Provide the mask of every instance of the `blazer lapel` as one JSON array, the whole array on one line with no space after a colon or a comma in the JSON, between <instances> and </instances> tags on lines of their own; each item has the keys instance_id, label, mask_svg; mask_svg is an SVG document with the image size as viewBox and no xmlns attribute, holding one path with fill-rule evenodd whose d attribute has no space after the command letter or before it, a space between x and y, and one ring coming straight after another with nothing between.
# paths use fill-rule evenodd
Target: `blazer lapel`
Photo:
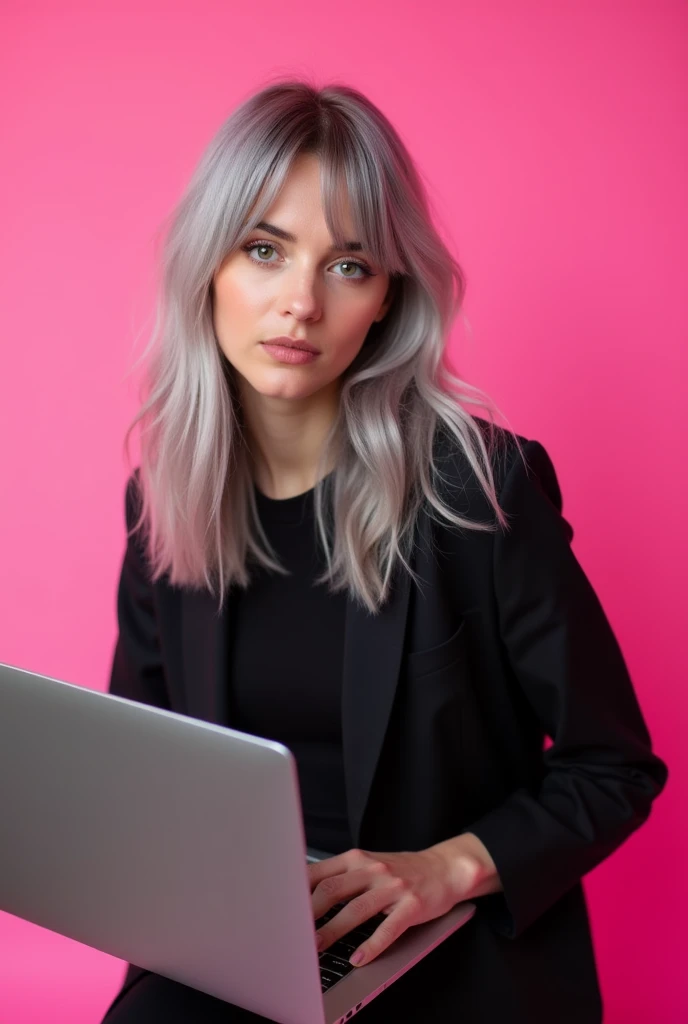
<instances>
[{"instance_id":1,"label":"blazer lapel","mask_svg":"<svg viewBox=\"0 0 688 1024\"><path fill-rule=\"evenodd\" d=\"M391 712L400 671L410 592L410 577L405 570L402 575L397 571L394 578L394 585L387 602L375 616L360 604L347 600L343 668L342 721L344 766L350 828L354 846L361 846L361 825Z\"/></svg>"},{"instance_id":2,"label":"blazer lapel","mask_svg":"<svg viewBox=\"0 0 688 1024\"><path fill-rule=\"evenodd\" d=\"M410 576L397 565L388 600L375 616L362 605L348 597L346 605L344 649L342 672L342 726L344 767L350 827L354 845L360 845L361 825L392 707L400 671L410 594ZM218 615L217 600L208 590L185 591L182 598L182 660L186 713L212 723L232 726L227 700L231 622L238 588L232 588L227 596Z\"/></svg>"},{"instance_id":3,"label":"blazer lapel","mask_svg":"<svg viewBox=\"0 0 688 1024\"><path fill-rule=\"evenodd\" d=\"M363 820L391 714L402 666L412 582L409 572L397 560L387 601L374 616L361 604L347 597L343 664L342 715L343 753L350 832L355 847L360 847ZM417 575L421 562L425 572L424 551L432 552L432 530L429 518L422 511L414 529L414 541L408 561L412 571Z\"/></svg>"},{"instance_id":4,"label":"blazer lapel","mask_svg":"<svg viewBox=\"0 0 688 1024\"><path fill-rule=\"evenodd\" d=\"M227 596L218 615L217 598L209 590L185 591L182 598L182 644L183 666L187 714L215 724L227 725L228 657L228 619L231 615L237 591L235 587Z\"/></svg>"}]
</instances>

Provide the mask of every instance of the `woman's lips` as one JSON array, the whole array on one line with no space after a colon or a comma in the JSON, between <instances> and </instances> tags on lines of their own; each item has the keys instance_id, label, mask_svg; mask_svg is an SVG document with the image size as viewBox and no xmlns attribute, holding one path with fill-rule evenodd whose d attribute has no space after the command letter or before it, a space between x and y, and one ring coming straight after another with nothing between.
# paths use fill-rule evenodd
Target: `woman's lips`
<instances>
[{"instance_id":1,"label":"woman's lips","mask_svg":"<svg viewBox=\"0 0 688 1024\"><path fill-rule=\"evenodd\" d=\"M265 342L260 344L273 358L282 363L296 365L300 365L312 362L317 358L318 353L308 351L299 348Z\"/></svg>"},{"instance_id":2,"label":"woman's lips","mask_svg":"<svg viewBox=\"0 0 688 1024\"><path fill-rule=\"evenodd\" d=\"M276 336L264 340L264 344L276 346L293 347L314 353L319 355L319 351L315 346L304 339L300 339L290 336Z\"/></svg>"}]
</instances>

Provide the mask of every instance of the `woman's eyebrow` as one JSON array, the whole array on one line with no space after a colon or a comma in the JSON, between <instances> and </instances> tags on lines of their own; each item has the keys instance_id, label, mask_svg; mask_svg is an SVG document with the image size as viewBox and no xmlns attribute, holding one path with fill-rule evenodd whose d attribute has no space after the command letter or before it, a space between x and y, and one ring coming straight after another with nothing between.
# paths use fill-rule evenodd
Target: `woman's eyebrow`
<instances>
[{"instance_id":1,"label":"woman's eyebrow","mask_svg":"<svg viewBox=\"0 0 688 1024\"><path fill-rule=\"evenodd\" d=\"M256 225L256 229L260 229L268 232L285 241L293 243L297 242L297 238L289 232L265 221L261 221ZM359 251L363 249L363 245L359 242L353 241L349 241L344 243L343 249L347 251ZM331 246L328 251L332 252L339 251L336 246Z\"/></svg>"}]
</instances>

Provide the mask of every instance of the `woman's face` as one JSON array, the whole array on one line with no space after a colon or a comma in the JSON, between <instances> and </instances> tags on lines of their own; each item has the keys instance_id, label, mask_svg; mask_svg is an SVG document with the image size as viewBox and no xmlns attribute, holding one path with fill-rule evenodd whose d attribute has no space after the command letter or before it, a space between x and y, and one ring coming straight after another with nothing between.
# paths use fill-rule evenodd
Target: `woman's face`
<instances>
[{"instance_id":1,"label":"woman's face","mask_svg":"<svg viewBox=\"0 0 688 1024\"><path fill-rule=\"evenodd\" d=\"M321 203L318 156L303 153L295 161L278 196L265 215L262 223L271 225L249 232L236 250L230 253L214 276L213 319L216 337L223 353L237 371L240 390L253 402L310 399L319 393L337 390L337 380L359 353L372 322L382 319L391 303L390 280L365 250L333 250ZM281 362L260 343L281 335L307 341L319 350L313 360L299 365ZM292 240L280 237L280 232L290 233ZM349 230L346 240L357 241Z\"/></svg>"}]
</instances>

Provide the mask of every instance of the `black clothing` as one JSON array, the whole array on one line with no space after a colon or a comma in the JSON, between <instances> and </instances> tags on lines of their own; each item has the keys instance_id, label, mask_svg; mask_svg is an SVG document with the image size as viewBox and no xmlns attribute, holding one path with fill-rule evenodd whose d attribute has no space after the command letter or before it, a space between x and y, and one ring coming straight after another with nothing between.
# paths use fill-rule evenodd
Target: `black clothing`
<instances>
[{"instance_id":1,"label":"black clothing","mask_svg":"<svg viewBox=\"0 0 688 1024\"><path fill-rule=\"evenodd\" d=\"M342 666L346 604L345 594L329 594L325 586L312 582L325 568L325 560L314 544L313 490L285 499L271 499L255 488L259 517L273 548L291 575L283 576L256 565L250 568L255 575L248 590L239 594L233 620L229 680L229 714L234 728L283 743L293 751L297 762L308 846L338 854L352 847L347 815L341 721Z\"/></svg>"},{"instance_id":2,"label":"black clothing","mask_svg":"<svg viewBox=\"0 0 688 1024\"><path fill-rule=\"evenodd\" d=\"M413 1020L420 1024L503 1024L600 1024L602 1009L582 879L644 823L669 774L666 764L656 755L618 643L596 595L570 547L574 531L562 514L561 493L553 464L541 443L521 437L526 466L507 431L496 427L501 444L492 457L497 494L510 526L501 528L463 452L453 438L437 432L440 498L464 518L497 526L494 531L461 530L423 510L416 525L411 565L415 579L397 562L389 598L375 615L347 595L342 654L341 729L347 815L352 845L374 851L419 850L465 831L479 836L495 862L504 891L476 898L476 916L361 1012L368 1021ZM220 724L234 725L228 682L239 588L232 588L218 617L217 598L208 591L171 586L166 576L151 584L139 534L129 537L118 590L119 635L112 664L111 692ZM129 530L139 510L136 470L128 482L125 505ZM131 985L145 992L149 973L131 964L121 994ZM385 1011L403 1003L403 1019ZM107 1018L113 1024L140 1018Z\"/></svg>"}]
</instances>

